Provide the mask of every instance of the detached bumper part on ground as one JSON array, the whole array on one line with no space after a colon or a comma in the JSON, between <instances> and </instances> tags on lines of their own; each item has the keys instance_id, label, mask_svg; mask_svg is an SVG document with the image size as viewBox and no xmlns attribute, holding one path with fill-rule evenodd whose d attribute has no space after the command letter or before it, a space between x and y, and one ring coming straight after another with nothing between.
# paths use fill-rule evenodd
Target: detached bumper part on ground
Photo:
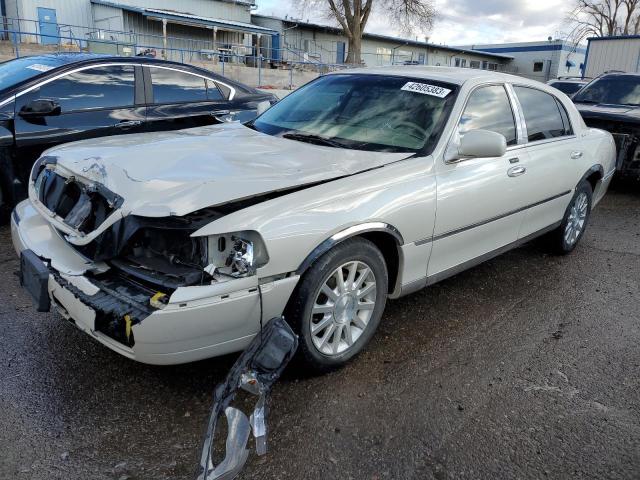
<instances>
[{"instance_id":1,"label":"detached bumper part on ground","mask_svg":"<svg viewBox=\"0 0 640 480\"><path fill-rule=\"evenodd\" d=\"M267 423L269 392L293 356L298 346L298 339L282 316L269 321L231 368L225 382L217 386L215 390L212 410L205 436L200 465L198 480L231 480L239 474L249 455L247 444L251 431L256 441L256 453L263 456L267 450ZM225 456L217 465L213 463L214 439L217 423L224 411L227 423L227 435ZM237 408L230 406L240 389L259 397L250 417Z\"/></svg>"}]
</instances>

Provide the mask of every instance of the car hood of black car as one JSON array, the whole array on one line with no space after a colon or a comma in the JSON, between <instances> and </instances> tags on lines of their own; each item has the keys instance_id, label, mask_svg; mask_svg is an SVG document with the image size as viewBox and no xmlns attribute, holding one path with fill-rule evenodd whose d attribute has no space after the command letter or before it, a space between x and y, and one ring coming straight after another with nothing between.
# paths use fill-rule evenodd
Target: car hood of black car
<instances>
[{"instance_id":1,"label":"car hood of black car","mask_svg":"<svg viewBox=\"0 0 640 480\"><path fill-rule=\"evenodd\" d=\"M591 119L606 120L621 122L634 123L640 124L640 107L625 105L599 104L575 103L576 106L582 116L585 120Z\"/></svg>"}]
</instances>

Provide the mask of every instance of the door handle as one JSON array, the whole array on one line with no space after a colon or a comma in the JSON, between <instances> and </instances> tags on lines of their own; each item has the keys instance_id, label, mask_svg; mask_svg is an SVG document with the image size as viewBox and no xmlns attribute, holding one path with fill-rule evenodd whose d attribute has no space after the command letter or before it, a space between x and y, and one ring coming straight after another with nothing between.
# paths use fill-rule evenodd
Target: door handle
<instances>
[{"instance_id":1,"label":"door handle","mask_svg":"<svg viewBox=\"0 0 640 480\"><path fill-rule=\"evenodd\" d=\"M515 166L510 168L507 172L508 176L511 177L516 177L522 175L526 172L526 168L523 166Z\"/></svg>"},{"instance_id":2,"label":"door handle","mask_svg":"<svg viewBox=\"0 0 640 480\"><path fill-rule=\"evenodd\" d=\"M210 115L215 117L220 116L230 115L232 111L228 110L218 110L210 113Z\"/></svg>"},{"instance_id":3,"label":"door handle","mask_svg":"<svg viewBox=\"0 0 640 480\"><path fill-rule=\"evenodd\" d=\"M578 159L582 157L583 156L583 152L579 151L573 151L571 154L571 159Z\"/></svg>"},{"instance_id":4,"label":"door handle","mask_svg":"<svg viewBox=\"0 0 640 480\"><path fill-rule=\"evenodd\" d=\"M142 124L142 121L137 120L133 120L131 121L123 121L116 124L116 127L119 128L125 129L132 128L138 126Z\"/></svg>"}]
</instances>

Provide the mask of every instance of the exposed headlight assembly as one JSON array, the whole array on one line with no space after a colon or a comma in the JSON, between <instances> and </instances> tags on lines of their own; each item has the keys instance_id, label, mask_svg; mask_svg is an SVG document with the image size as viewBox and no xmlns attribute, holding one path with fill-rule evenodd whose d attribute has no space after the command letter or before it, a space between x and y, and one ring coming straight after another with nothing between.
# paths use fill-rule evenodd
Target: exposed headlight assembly
<instances>
[{"instance_id":1,"label":"exposed headlight assembly","mask_svg":"<svg viewBox=\"0 0 640 480\"><path fill-rule=\"evenodd\" d=\"M229 277L244 277L254 275L257 269L265 265L269 259L267 251L262 238L257 231L242 231L225 234L208 236L208 265L206 269L214 278L217 274Z\"/></svg>"}]
</instances>

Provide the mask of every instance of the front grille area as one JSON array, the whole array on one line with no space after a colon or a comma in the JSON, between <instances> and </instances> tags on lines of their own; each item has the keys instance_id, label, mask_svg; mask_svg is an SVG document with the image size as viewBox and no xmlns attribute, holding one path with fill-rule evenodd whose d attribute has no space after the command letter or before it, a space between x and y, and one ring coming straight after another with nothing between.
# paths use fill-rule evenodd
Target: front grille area
<instances>
[{"instance_id":1,"label":"front grille area","mask_svg":"<svg viewBox=\"0 0 640 480\"><path fill-rule=\"evenodd\" d=\"M122 204L121 198L101 185L88 185L80 182L72 177L64 178L49 168L43 167L36 177L35 188L39 200L46 208L61 218L63 222L73 229L86 234L98 228L106 218Z\"/></svg>"},{"instance_id":2,"label":"front grille area","mask_svg":"<svg viewBox=\"0 0 640 480\"><path fill-rule=\"evenodd\" d=\"M585 123L590 127L609 131L613 136L616 146L617 152L616 169L625 175L640 176L640 125L631 124L594 119L585 119Z\"/></svg>"}]
</instances>

